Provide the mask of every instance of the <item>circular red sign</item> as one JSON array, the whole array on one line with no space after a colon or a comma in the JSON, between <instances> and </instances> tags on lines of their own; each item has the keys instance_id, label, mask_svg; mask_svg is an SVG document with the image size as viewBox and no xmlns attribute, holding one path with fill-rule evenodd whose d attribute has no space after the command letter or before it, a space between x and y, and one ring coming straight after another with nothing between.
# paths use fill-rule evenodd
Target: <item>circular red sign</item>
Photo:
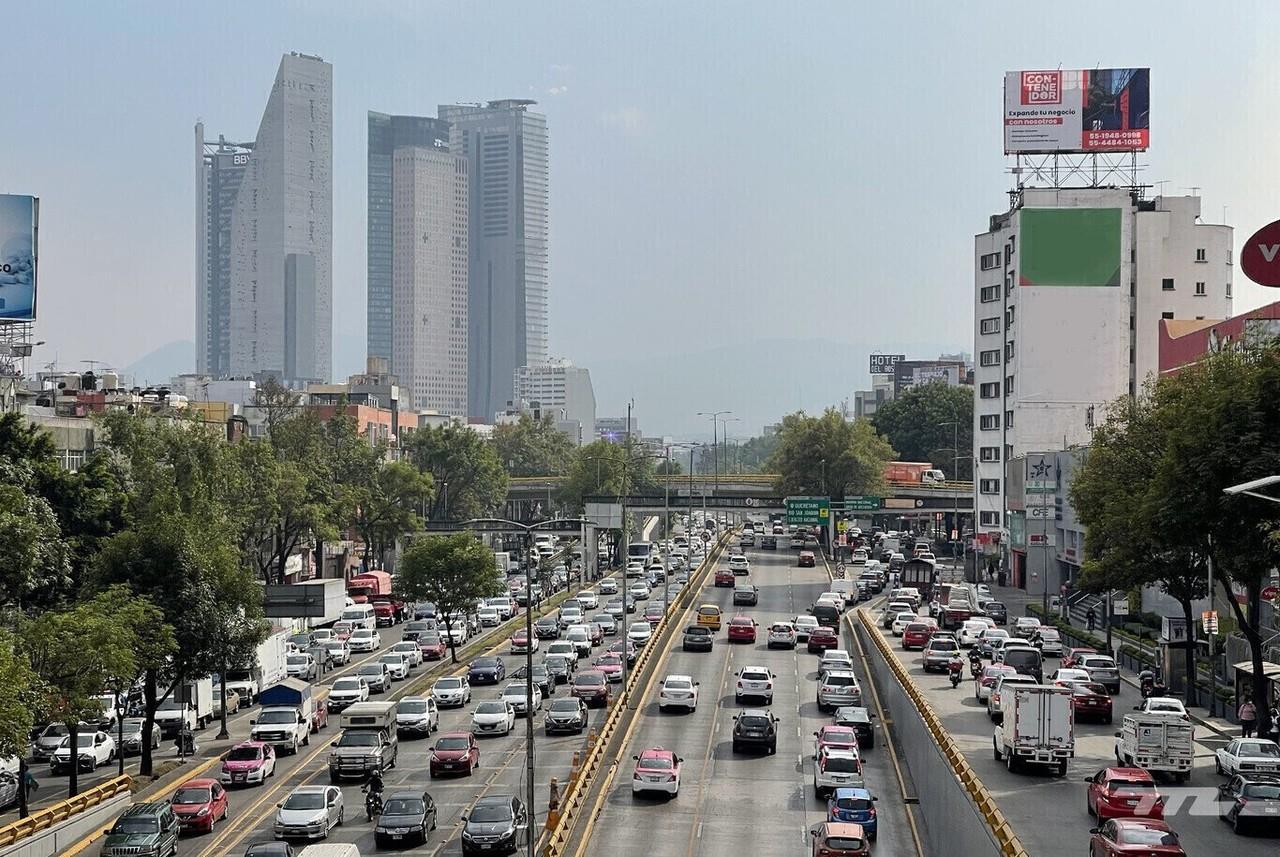
<instances>
[{"instance_id":1,"label":"circular red sign","mask_svg":"<svg viewBox=\"0 0 1280 857\"><path fill-rule=\"evenodd\" d=\"M1246 276L1257 284L1270 287L1280 287L1280 219L1265 226L1248 239L1243 246L1241 253L1241 267Z\"/></svg>"},{"instance_id":2,"label":"circular red sign","mask_svg":"<svg viewBox=\"0 0 1280 857\"><path fill-rule=\"evenodd\" d=\"M1275 586L1268 586L1262 589L1261 596L1262 600L1267 601L1272 601L1276 599L1277 595L1280 595L1280 589Z\"/></svg>"}]
</instances>

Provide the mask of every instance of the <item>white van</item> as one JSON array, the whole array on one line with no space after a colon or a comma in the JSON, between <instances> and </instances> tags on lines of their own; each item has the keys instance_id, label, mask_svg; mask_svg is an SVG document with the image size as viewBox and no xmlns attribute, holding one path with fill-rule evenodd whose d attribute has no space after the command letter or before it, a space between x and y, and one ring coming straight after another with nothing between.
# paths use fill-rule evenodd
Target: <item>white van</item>
<instances>
[{"instance_id":1,"label":"white van","mask_svg":"<svg viewBox=\"0 0 1280 857\"><path fill-rule=\"evenodd\" d=\"M308 845L297 853L297 857L361 857L361 853L357 845L353 844L327 843Z\"/></svg>"},{"instance_id":2,"label":"white van","mask_svg":"<svg viewBox=\"0 0 1280 857\"><path fill-rule=\"evenodd\" d=\"M352 628L363 627L372 630L376 629L376 615L372 604L355 604L344 609L340 620L352 622Z\"/></svg>"}]
</instances>

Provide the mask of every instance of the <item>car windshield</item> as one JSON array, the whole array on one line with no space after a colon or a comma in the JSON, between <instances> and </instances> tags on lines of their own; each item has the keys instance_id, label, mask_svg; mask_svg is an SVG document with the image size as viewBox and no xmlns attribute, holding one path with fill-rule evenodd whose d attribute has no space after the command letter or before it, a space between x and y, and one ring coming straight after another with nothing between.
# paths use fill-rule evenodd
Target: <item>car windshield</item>
<instances>
[{"instance_id":1,"label":"car windshield","mask_svg":"<svg viewBox=\"0 0 1280 857\"><path fill-rule=\"evenodd\" d=\"M477 705L476 714L505 714L507 710L506 703L499 701L483 701Z\"/></svg>"},{"instance_id":2,"label":"car windshield","mask_svg":"<svg viewBox=\"0 0 1280 857\"><path fill-rule=\"evenodd\" d=\"M858 769L858 764L856 759L848 758L841 756L828 757L826 764L826 771L834 773L856 773Z\"/></svg>"},{"instance_id":3,"label":"car windshield","mask_svg":"<svg viewBox=\"0 0 1280 857\"><path fill-rule=\"evenodd\" d=\"M1118 842L1124 845L1157 846L1170 846L1177 845L1179 841L1177 836L1174 832L1145 828L1122 828L1119 833Z\"/></svg>"},{"instance_id":4,"label":"car windshield","mask_svg":"<svg viewBox=\"0 0 1280 857\"><path fill-rule=\"evenodd\" d=\"M456 736L454 737L443 737L437 740L435 747L438 750L466 750L469 746L469 742L466 737Z\"/></svg>"},{"instance_id":5,"label":"car windshield","mask_svg":"<svg viewBox=\"0 0 1280 857\"><path fill-rule=\"evenodd\" d=\"M1102 657L1088 657L1081 660L1083 667L1090 669L1115 669L1115 663L1110 658Z\"/></svg>"},{"instance_id":6,"label":"car windshield","mask_svg":"<svg viewBox=\"0 0 1280 857\"><path fill-rule=\"evenodd\" d=\"M141 732L143 727L143 720L126 719L123 724L123 731L126 736Z\"/></svg>"},{"instance_id":7,"label":"car windshield","mask_svg":"<svg viewBox=\"0 0 1280 857\"><path fill-rule=\"evenodd\" d=\"M512 812L510 806L505 803L499 804L483 804L475 806L467 821L474 823L495 823L512 820Z\"/></svg>"},{"instance_id":8,"label":"car windshield","mask_svg":"<svg viewBox=\"0 0 1280 857\"><path fill-rule=\"evenodd\" d=\"M387 801L383 807L383 815L419 815L426 811L424 803L421 799L414 798L412 799L392 799Z\"/></svg>"},{"instance_id":9,"label":"car windshield","mask_svg":"<svg viewBox=\"0 0 1280 857\"><path fill-rule=\"evenodd\" d=\"M1028 666L1040 663L1040 656L1038 652L1031 650L1005 647L1003 658L1005 664L1012 666Z\"/></svg>"},{"instance_id":10,"label":"car windshield","mask_svg":"<svg viewBox=\"0 0 1280 857\"><path fill-rule=\"evenodd\" d=\"M196 787L192 788L179 788L174 794L171 801L176 804L197 804L210 802L211 798L210 789L207 787Z\"/></svg>"},{"instance_id":11,"label":"car windshield","mask_svg":"<svg viewBox=\"0 0 1280 857\"><path fill-rule=\"evenodd\" d=\"M648 622L642 623L633 623L629 628L629 632L638 633L649 634L651 630Z\"/></svg>"},{"instance_id":12,"label":"car windshield","mask_svg":"<svg viewBox=\"0 0 1280 857\"><path fill-rule=\"evenodd\" d=\"M480 658L475 660L472 664L472 669L493 669L500 666L500 660L493 658Z\"/></svg>"},{"instance_id":13,"label":"car windshield","mask_svg":"<svg viewBox=\"0 0 1280 857\"><path fill-rule=\"evenodd\" d=\"M561 669L567 666L569 662L567 657L556 655L546 657L545 662L548 667L554 669Z\"/></svg>"},{"instance_id":14,"label":"car windshield","mask_svg":"<svg viewBox=\"0 0 1280 857\"><path fill-rule=\"evenodd\" d=\"M351 678L345 678L334 681L333 688L334 691L345 691L352 690L357 691L361 688L361 683L359 679Z\"/></svg>"},{"instance_id":15,"label":"car windshield","mask_svg":"<svg viewBox=\"0 0 1280 857\"><path fill-rule=\"evenodd\" d=\"M157 833L159 829L156 819L132 817L119 819L111 829L111 833L117 835L143 835Z\"/></svg>"},{"instance_id":16,"label":"car windshield","mask_svg":"<svg viewBox=\"0 0 1280 857\"><path fill-rule=\"evenodd\" d=\"M581 686L602 686L605 682L605 675L585 673L579 676L575 680L575 684Z\"/></svg>"},{"instance_id":17,"label":"car windshield","mask_svg":"<svg viewBox=\"0 0 1280 857\"><path fill-rule=\"evenodd\" d=\"M258 724L276 724L293 723L297 721L297 713L293 710L269 710L261 713L258 718Z\"/></svg>"},{"instance_id":18,"label":"car windshield","mask_svg":"<svg viewBox=\"0 0 1280 857\"><path fill-rule=\"evenodd\" d=\"M420 644L434 645L441 643L441 638L439 634L435 632L427 632L420 635L418 639Z\"/></svg>"},{"instance_id":19,"label":"car windshield","mask_svg":"<svg viewBox=\"0 0 1280 857\"><path fill-rule=\"evenodd\" d=\"M325 798L323 793L317 792L311 792L299 793L295 792L287 797L283 805L284 810L313 810L325 808Z\"/></svg>"},{"instance_id":20,"label":"car windshield","mask_svg":"<svg viewBox=\"0 0 1280 857\"><path fill-rule=\"evenodd\" d=\"M443 678L436 682L435 687L442 690L453 690L461 688L462 684L460 679L455 677Z\"/></svg>"},{"instance_id":21,"label":"car windshield","mask_svg":"<svg viewBox=\"0 0 1280 857\"><path fill-rule=\"evenodd\" d=\"M261 756L261 750L257 747L233 747L228 753L226 757L228 761L257 761Z\"/></svg>"},{"instance_id":22,"label":"car windshield","mask_svg":"<svg viewBox=\"0 0 1280 857\"><path fill-rule=\"evenodd\" d=\"M423 700L416 700L412 701L401 701L398 708L399 713L408 714L420 714L427 713L429 709L428 703Z\"/></svg>"},{"instance_id":23,"label":"car windshield","mask_svg":"<svg viewBox=\"0 0 1280 857\"><path fill-rule=\"evenodd\" d=\"M347 747L364 747L377 746L379 741L378 733L373 732L369 732L358 730L348 730L343 732L338 742L338 746Z\"/></svg>"},{"instance_id":24,"label":"car windshield","mask_svg":"<svg viewBox=\"0 0 1280 857\"><path fill-rule=\"evenodd\" d=\"M556 713L578 713L580 709L580 704L579 700L572 698L561 698L553 701L550 707L550 711Z\"/></svg>"},{"instance_id":25,"label":"car windshield","mask_svg":"<svg viewBox=\"0 0 1280 857\"><path fill-rule=\"evenodd\" d=\"M1240 755L1255 756L1280 757L1280 747L1273 743L1252 742L1248 743L1242 743L1240 747Z\"/></svg>"},{"instance_id":26,"label":"car windshield","mask_svg":"<svg viewBox=\"0 0 1280 857\"><path fill-rule=\"evenodd\" d=\"M77 737L77 746L82 748L94 746L95 733L91 733L85 734L79 734ZM64 740L64 746L67 744Z\"/></svg>"},{"instance_id":27,"label":"car windshield","mask_svg":"<svg viewBox=\"0 0 1280 857\"><path fill-rule=\"evenodd\" d=\"M667 770L671 770L673 766L670 758L663 756L649 756L640 758L638 766L648 769Z\"/></svg>"},{"instance_id":28,"label":"car windshield","mask_svg":"<svg viewBox=\"0 0 1280 857\"><path fill-rule=\"evenodd\" d=\"M299 666L304 665L308 662L308 657L304 655L292 655L287 657L287 664Z\"/></svg>"}]
</instances>

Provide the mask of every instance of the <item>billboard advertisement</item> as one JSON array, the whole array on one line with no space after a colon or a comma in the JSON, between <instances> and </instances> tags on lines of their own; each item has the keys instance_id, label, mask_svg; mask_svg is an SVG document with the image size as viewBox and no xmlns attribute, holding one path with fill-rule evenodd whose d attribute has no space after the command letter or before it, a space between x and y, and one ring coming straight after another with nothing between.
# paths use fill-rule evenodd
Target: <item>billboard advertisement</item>
<instances>
[{"instance_id":1,"label":"billboard advertisement","mask_svg":"<svg viewBox=\"0 0 1280 857\"><path fill-rule=\"evenodd\" d=\"M35 320L36 295L36 245L38 210L38 200L31 196L0 194L0 321L31 321Z\"/></svg>"},{"instance_id":2,"label":"billboard advertisement","mask_svg":"<svg viewBox=\"0 0 1280 857\"><path fill-rule=\"evenodd\" d=\"M1069 287L1120 286L1121 268L1122 211L1118 208L1063 208L1047 209L1025 208L1020 211L1020 229L1019 286L1062 286Z\"/></svg>"},{"instance_id":3,"label":"billboard advertisement","mask_svg":"<svg viewBox=\"0 0 1280 857\"><path fill-rule=\"evenodd\" d=\"M1117 69L1022 71L1006 72L1004 86L1004 154L1077 153L1144 150L1149 146L1149 68L1123 68Z\"/></svg>"},{"instance_id":4,"label":"billboard advertisement","mask_svg":"<svg viewBox=\"0 0 1280 857\"><path fill-rule=\"evenodd\" d=\"M905 360L905 355L894 355L888 354L874 353L869 356L869 370L870 374L893 374L895 365L899 362Z\"/></svg>"}]
</instances>

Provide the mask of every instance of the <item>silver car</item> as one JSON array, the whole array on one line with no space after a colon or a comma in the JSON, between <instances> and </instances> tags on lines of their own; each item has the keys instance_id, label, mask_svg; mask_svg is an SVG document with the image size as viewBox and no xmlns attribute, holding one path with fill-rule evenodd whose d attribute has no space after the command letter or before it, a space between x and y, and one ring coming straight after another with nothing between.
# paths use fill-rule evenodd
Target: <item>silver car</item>
<instances>
[{"instance_id":1,"label":"silver car","mask_svg":"<svg viewBox=\"0 0 1280 857\"><path fill-rule=\"evenodd\" d=\"M344 819L343 792L335 786L300 786L292 791L278 809L273 827L273 833L276 839L300 838L305 839L325 839L332 828L342 824Z\"/></svg>"},{"instance_id":2,"label":"silver car","mask_svg":"<svg viewBox=\"0 0 1280 857\"><path fill-rule=\"evenodd\" d=\"M817 692L817 703L820 711L826 711L848 706L860 706L862 702L862 692L855 673L848 670L833 669L824 673L820 681Z\"/></svg>"}]
</instances>

